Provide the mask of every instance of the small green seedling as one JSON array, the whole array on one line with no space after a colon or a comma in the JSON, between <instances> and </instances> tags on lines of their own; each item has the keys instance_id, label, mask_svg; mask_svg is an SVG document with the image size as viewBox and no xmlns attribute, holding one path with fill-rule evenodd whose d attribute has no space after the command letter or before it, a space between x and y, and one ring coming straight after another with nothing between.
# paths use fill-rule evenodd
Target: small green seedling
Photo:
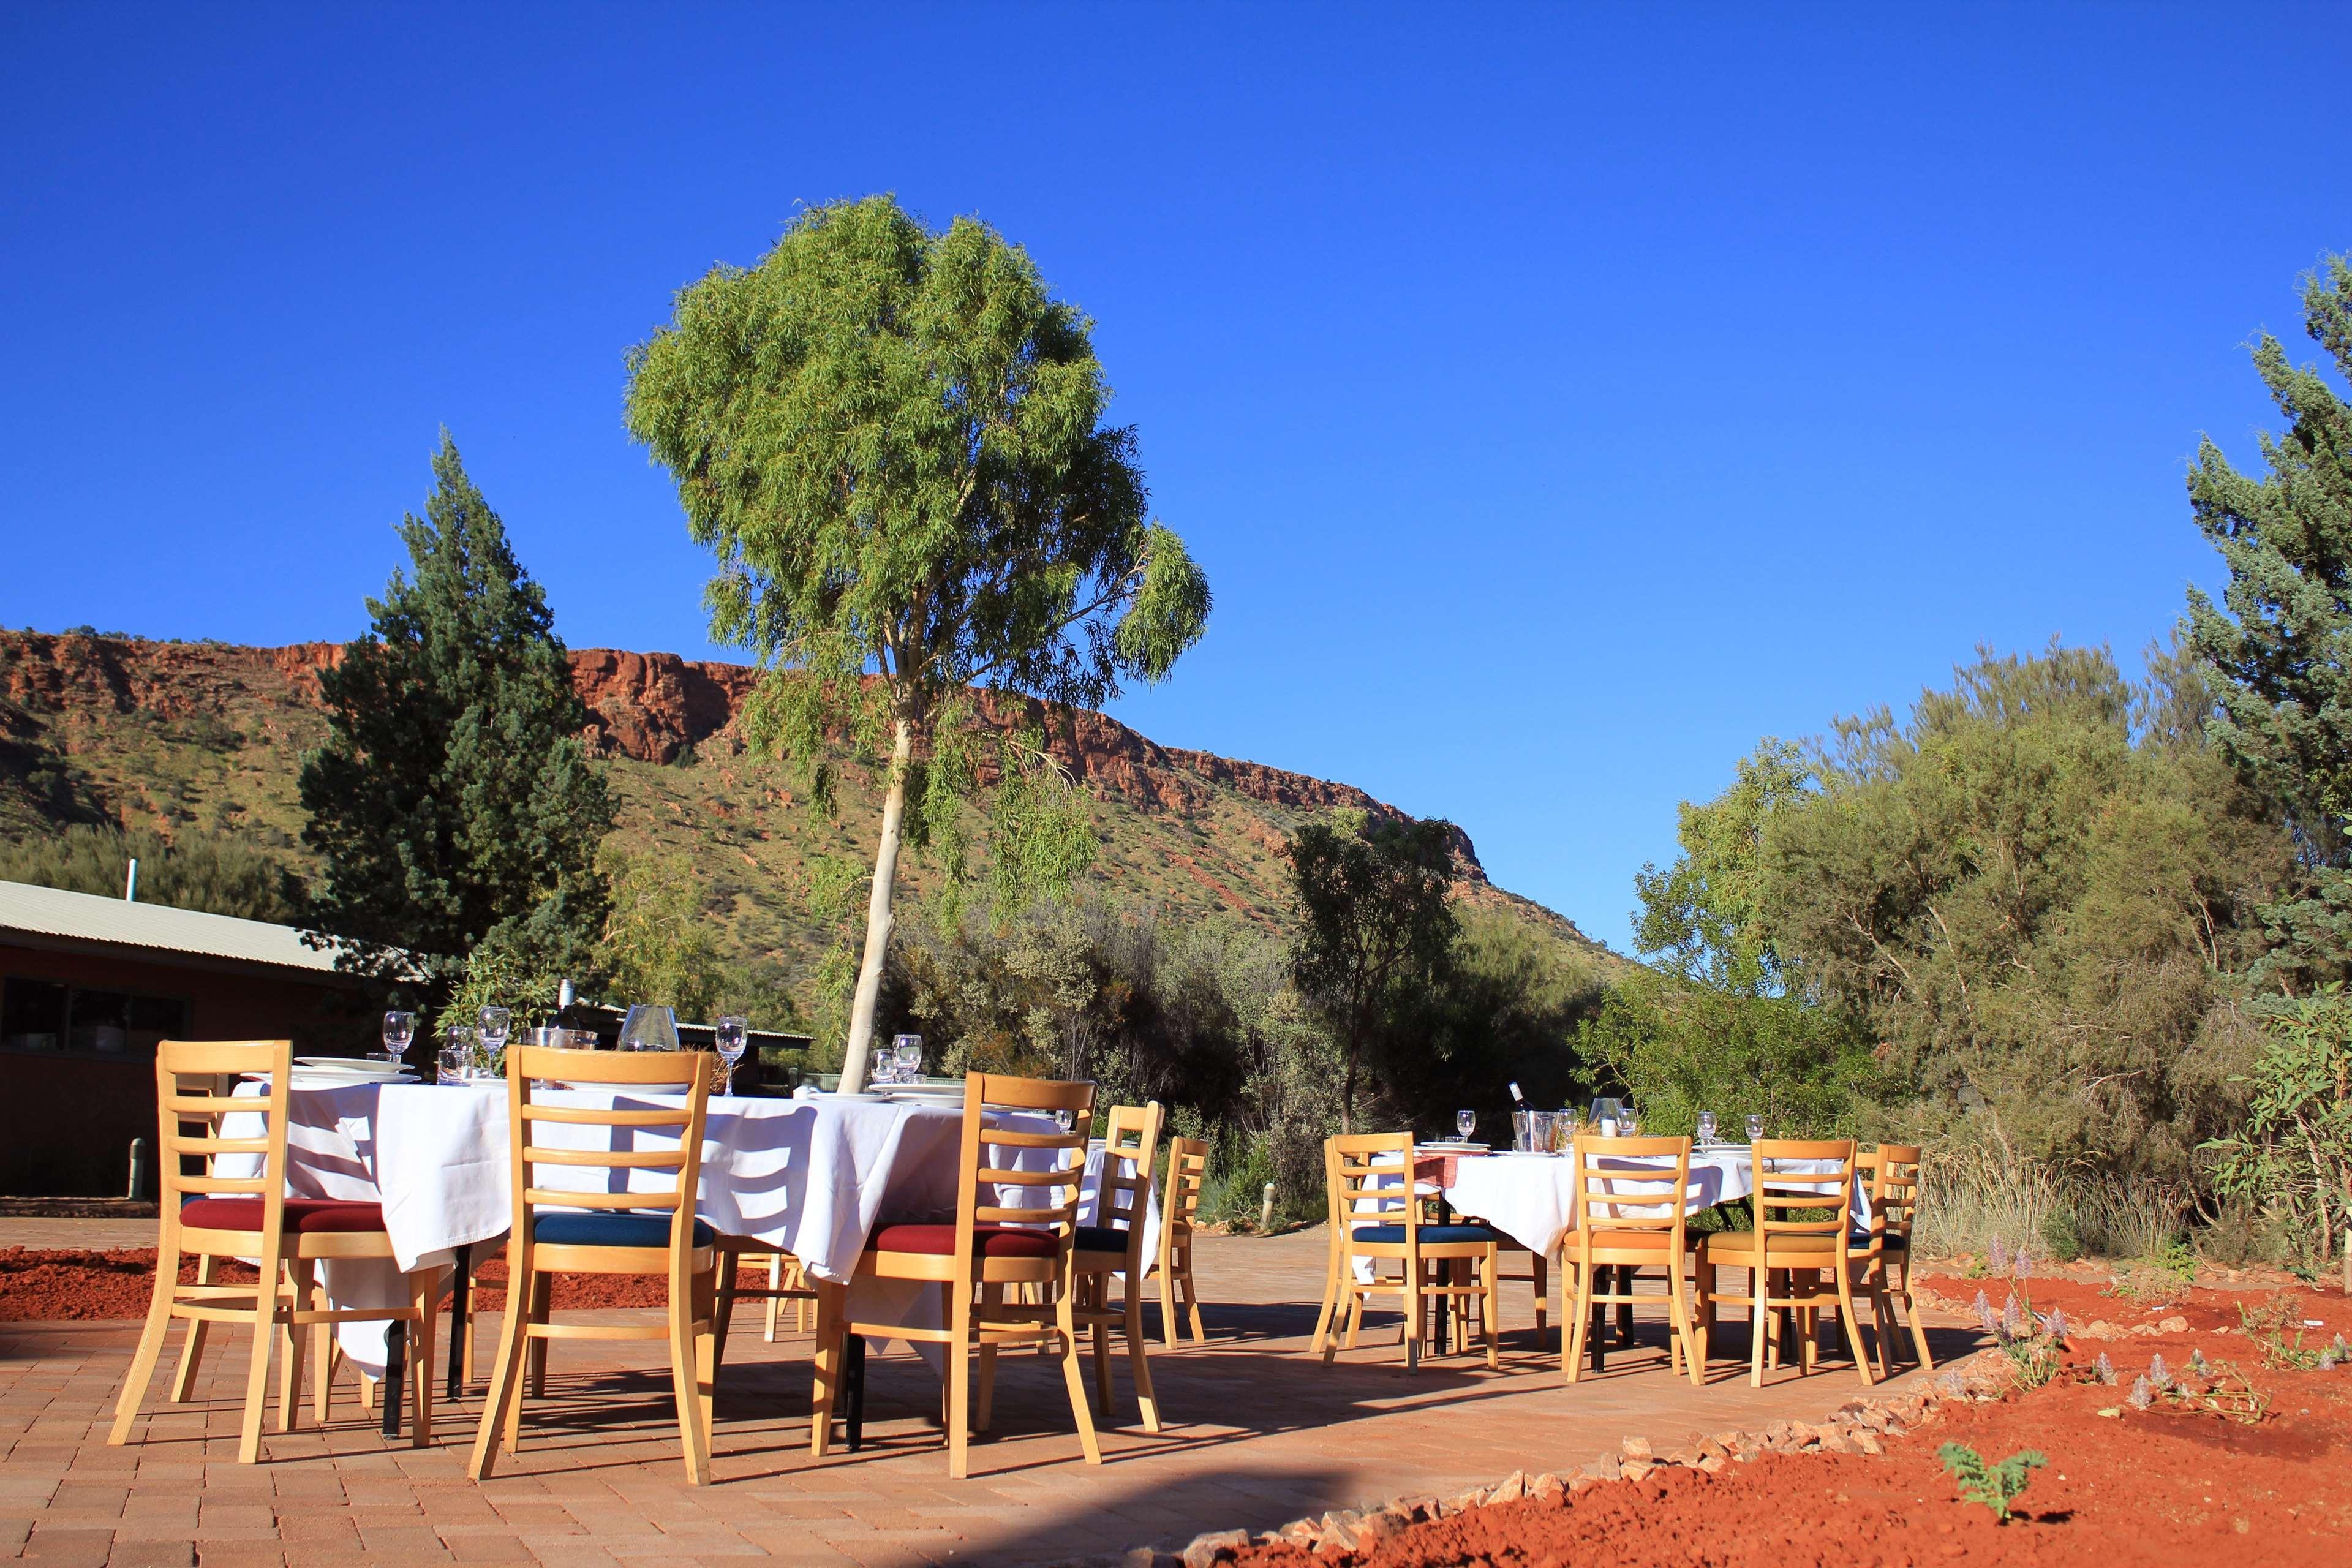
<instances>
[{"instance_id":1,"label":"small green seedling","mask_svg":"<svg viewBox=\"0 0 2352 1568\"><path fill-rule=\"evenodd\" d=\"M1990 1467L1975 1448L1955 1442L1945 1442L1938 1450L1939 1462L1955 1479L1962 1500L1980 1503L1993 1511L1999 1523L2008 1522L2011 1502L2026 1490L2032 1471L2048 1465L2045 1455L2036 1450L2021 1451Z\"/></svg>"}]
</instances>

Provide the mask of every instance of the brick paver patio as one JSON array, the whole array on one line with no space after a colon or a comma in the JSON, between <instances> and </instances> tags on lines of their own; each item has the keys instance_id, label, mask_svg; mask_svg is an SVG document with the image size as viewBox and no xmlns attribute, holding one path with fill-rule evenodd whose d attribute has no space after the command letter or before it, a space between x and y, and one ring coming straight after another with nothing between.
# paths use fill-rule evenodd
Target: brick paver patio
<instances>
[{"instance_id":1,"label":"brick paver patio","mask_svg":"<svg viewBox=\"0 0 2352 1568\"><path fill-rule=\"evenodd\" d=\"M1183 1542L1205 1528L1269 1528L1306 1513L1486 1483L1518 1468L1568 1470L1637 1434L1665 1448L1708 1432L1822 1416L1862 1390L1843 1362L1753 1391L1725 1358L1703 1392L1665 1372L1659 1331L1571 1389L1559 1377L1555 1338L1538 1348L1524 1284L1508 1287L1502 1371L1457 1356L1404 1372L1392 1315L1374 1315L1362 1347L1327 1370L1306 1352L1321 1287L1324 1238L1318 1230L1272 1238L1203 1238L1196 1257L1212 1340L1153 1355L1166 1431L1142 1434L1117 1342L1117 1410L1103 1425L1104 1466L1085 1467L1053 1363L1022 1353L1003 1358L993 1435L975 1441L970 1481L949 1481L937 1419L939 1381L902 1349L871 1359L866 1451L808 1457L809 1340L762 1341L754 1311L739 1318L719 1396L713 1487L684 1486L666 1373L646 1346L557 1346L546 1400L527 1405L522 1452L484 1487L463 1477L481 1390L442 1412L434 1447L388 1446L344 1392L330 1426L268 1436L262 1466L234 1462L245 1336L218 1339L191 1405L168 1406L161 1376L134 1443L109 1449L103 1436L136 1334L133 1323L0 1323L0 1551L58 1564L245 1564L503 1561L578 1568L649 1559L665 1564L772 1555L804 1563L1055 1563ZM119 1246L147 1241L144 1227L110 1223L0 1220L0 1246ZM1971 1333L1939 1330L1938 1356L1969 1349ZM1736 1325L1717 1357L1744 1352ZM496 1319L480 1324L486 1368Z\"/></svg>"}]
</instances>

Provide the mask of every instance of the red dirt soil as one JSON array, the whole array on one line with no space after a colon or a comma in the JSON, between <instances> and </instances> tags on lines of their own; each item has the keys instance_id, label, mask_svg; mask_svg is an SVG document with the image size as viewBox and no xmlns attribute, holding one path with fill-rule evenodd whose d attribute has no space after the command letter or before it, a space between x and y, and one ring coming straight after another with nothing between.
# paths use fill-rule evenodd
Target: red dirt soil
<instances>
[{"instance_id":1,"label":"red dirt soil","mask_svg":"<svg viewBox=\"0 0 2352 1568\"><path fill-rule=\"evenodd\" d=\"M152 1295L156 1253L152 1248L114 1251L28 1249L20 1247L0 1250L0 1321L138 1319L145 1316ZM665 1280L625 1277L565 1276L557 1279L552 1303L560 1310L661 1306L666 1300ZM478 1273L491 1284L476 1297L482 1310L495 1312L503 1310L503 1257L484 1263ZM226 1262L215 1273L218 1283L246 1283L255 1278L250 1268ZM761 1262L744 1267L744 1284L764 1286L768 1275ZM184 1258L180 1276L184 1284L194 1281L194 1261Z\"/></svg>"},{"instance_id":2,"label":"red dirt soil","mask_svg":"<svg viewBox=\"0 0 2352 1568\"><path fill-rule=\"evenodd\" d=\"M1314 1554L1288 1543L1240 1552L1246 1568L1330 1568L1346 1560L1369 1568L1424 1568L1476 1563L1516 1568L1622 1568L1763 1563L1778 1568L1874 1568L1977 1562L2079 1568L2234 1563L2342 1568L2352 1527L2352 1365L2325 1372L2264 1369L2258 1346L2237 1330L2237 1300L2259 1308L2273 1294L2197 1289L2165 1312L2231 1329L2074 1343L2060 1378L2041 1390L1976 1405L1955 1403L1879 1455L1768 1454L1715 1473L1661 1468L1642 1480L1603 1482L1558 1502L1534 1500L1480 1508L1417 1524L1360 1552ZM2142 1413L2124 1403L2132 1380L2159 1351L2177 1373L2186 1370L2192 1347L2239 1368L2271 1400L2268 1414L2255 1426L2159 1404ZM1981 1505L1959 1500L1936 1454L1948 1440L1970 1445L1991 1462L2025 1448L2048 1455L2006 1526ZM2309 1348L2352 1331L2352 1312L2340 1290L2294 1290L2299 1316L2326 1324L2305 1333ZM2031 1280L2036 1308L2061 1305L2117 1321L2116 1303L2088 1282ZM2103 1349L2115 1362L2121 1385L2099 1385L2088 1371ZM1997 1306L2006 1294L2001 1280L1941 1282L1986 1289Z\"/></svg>"}]
</instances>

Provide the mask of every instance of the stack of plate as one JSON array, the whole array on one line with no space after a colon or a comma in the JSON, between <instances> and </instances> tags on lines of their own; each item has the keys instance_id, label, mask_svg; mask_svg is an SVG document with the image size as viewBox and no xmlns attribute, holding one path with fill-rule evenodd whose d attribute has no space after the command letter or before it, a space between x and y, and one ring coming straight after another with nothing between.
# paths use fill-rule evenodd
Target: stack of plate
<instances>
[{"instance_id":1,"label":"stack of plate","mask_svg":"<svg viewBox=\"0 0 2352 1568\"><path fill-rule=\"evenodd\" d=\"M929 1105L960 1110L965 1103L965 1085L961 1079L949 1080L927 1080L918 1083L886 1086L885 1092L896 1102Z\"/></svg>"},{"instance_id":2,"label":"stack of plate","mask_svg":"<svg viewBox=\"0 0 2352 1568\"><path fill-rule=\"evenodd\" d=\"M372 1083L415 1083L419 1079L401 1063L365 1058L304 1057L295 1058L292 1080L295 1087L312 1088L342 1087Z\"/></svg>"}]
</instances>

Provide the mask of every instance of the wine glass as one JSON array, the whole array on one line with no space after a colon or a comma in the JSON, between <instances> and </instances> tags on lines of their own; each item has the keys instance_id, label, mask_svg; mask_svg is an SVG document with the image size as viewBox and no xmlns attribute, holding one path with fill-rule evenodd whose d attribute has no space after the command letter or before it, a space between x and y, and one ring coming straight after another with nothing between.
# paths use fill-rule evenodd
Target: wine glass
<instances>
[{"instance_id":1,"label":"wine glass","mask_svg":"<svg viewBox=\"0 0 2352 1568\"><path fill-rule=\"evenodd\" d=\"M407 1011L389 1010L383 1015L382 1035L383 1042L382 1059L392 1062L401 1061L414 1036L415 1014Z\"/></svg>"},{"instance_id":2,"label":"wine glass","mask_svg":"<svg viewBox=\"0 0 2352 1568\"><path fill-rule=\"evenodd\" d=\"M1473 1110L1458 1110L1454 1118L1459 1140L1467 1142L1475 1128L1475 1114Z\"/></svg>"},{"instance_id":3,"label":"wine glass","mask_svg":"<svg viewBox=\"0 0 2352 1568\"><path fill-rule=\"evenodd\" d=\"M443 1084L464 1084L471 1076L475 1030L466 1026L451 1025L446 1028L438 1058L438 1081Z\"/></svg>"},{"instance_id":4,"label":"wine glass","mask_svg":"<svg viewBox=\"0 0 2352 1568\"><path fill-rule=\"evenodd\" d=\"M1621 1100L1612 1097L1599 1097L1593 1100L1591 1110L1591 1119L1596 1131L1602 1137L1617 1136L1621 1110Z\"/></svg>"},{"instance_id":5,"label":"wine glass","mask_svg":"<svg viewBox=\"0 0 2352 1568\"><path fill-rule=\"evenodd\" d=\"M922 1066L923 1043L920 1035L900 1034L892 1037L890 1047L885 1055L892 1083L912 1083L919 1079Z\"/></svg>"},{"instance_id":6,"label":"wine glass","mask_svg":"<svg viewBox=\"0 0 2352 1568\"><path fill-rule=\"evenodd\" d=\"M726 1067L727 1076L725 1092L731 1094L733 1079L737 1066L746 1049L748 1024L747 1018L738 1016L723 1016L718 1019L714 1027L714 1039L717 1050Z\"/></svg>"},{"instance_id":7,"label":"wine glass","mask_svg":"<svg viewBox=\"0 0 2352 1568\"><path fill-rule=\"evenodd\" d=\"M1745 1126L1748 1138L1751 1145L1763 1138L1765 1130L1765 1119L1760 1115L1750 1115L1746 1118Z\"/></svg>"},{"instance_id":8,"label":"wine glass","mask_svg":"<svg viewBox=\"0 0 2352 1568\"><path fill-rule=\"evenodd\" d=\"M1717 1119L1713 1111L1701 1111L1697 1118L1697 1141L1703 1146L1711 1146L1716 1141L1717 1127Z\"/></svg>"},{"instance_id":9,"label":"wine glass","mask_svg":"<svg viewBox=\"0 0 2352 1568\"><path fill-rule=\"evenodd\" d=\"M1637 1138L1641 1136L1642 1121L1638 1112L1630 1102L1626 1102L1622 1108L1619 1124L1621 1135L1630 1138Z\"/></svg>"},{"instance_id":10,"label":"wine glass","mask_svg":"<svg viewBox=\"0 0 2352 1568\"><path fill-rule=\"evenodd\" d=\"M510 1034L511 1010L503 1006L487 1005L479 1010L478 1020L483 1077L503 1077L505 1049Z\"/></svg>"}]
</instances>

